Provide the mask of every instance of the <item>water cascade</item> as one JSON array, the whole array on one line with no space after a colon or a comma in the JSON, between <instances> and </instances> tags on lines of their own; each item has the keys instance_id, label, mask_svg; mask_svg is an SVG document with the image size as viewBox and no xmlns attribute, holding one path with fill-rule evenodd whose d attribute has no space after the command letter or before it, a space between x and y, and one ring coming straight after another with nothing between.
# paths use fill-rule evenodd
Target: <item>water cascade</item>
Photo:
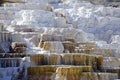
<instances>
[{"instance_id":1,"label":"water cascade","mask_svg":"<svg viewBox=\"0 0 120 80\"><path fill-rule=\"evenodd\" d=\"M99 0L95 1L87 0L82 1L76 0L77 1L71 0L1 0L0 3L0 80L120 80L120 50L119 52L120 45L120 37L119 28L120 15L119 11L120 11L119 5L111 7L104 7L110 5L110 1L105 0L102 2ZM98 3L104 5L97 5ZM107 5L106 2L109 2Z\"/></svg>"},{"instance_id":2,"label":"water cascade","mask_svg":"<svg viewBox=\"0 0 120 80\"><path fill-rule=\"evenodd\" d=\"M20 66L21 59L17 58L0 58L0 66L1 68L12 67L16 67Z\"/></svg>"}]
</instances>

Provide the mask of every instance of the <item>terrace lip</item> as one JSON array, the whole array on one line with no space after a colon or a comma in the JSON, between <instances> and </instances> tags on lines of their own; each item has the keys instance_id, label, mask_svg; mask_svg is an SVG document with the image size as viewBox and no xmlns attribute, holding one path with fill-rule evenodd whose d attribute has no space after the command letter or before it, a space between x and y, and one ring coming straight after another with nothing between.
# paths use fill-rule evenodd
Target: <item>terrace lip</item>
<instances>
[{"instance_id":1,"label":"terrace lip","mask_svg":"<svg viewBox=\"0 0 120 80\"><path fill-rule=\"evenodd\" d=\"M119 15L120 5L119 0L104 0L104 2L100 1L90 0L81 1L77 0L23 0L0 0L0 80L89 80L107 80L120 79L120 50L119 52L120 42L119 27L120 13Z\"/></svg>"}]
</instances>

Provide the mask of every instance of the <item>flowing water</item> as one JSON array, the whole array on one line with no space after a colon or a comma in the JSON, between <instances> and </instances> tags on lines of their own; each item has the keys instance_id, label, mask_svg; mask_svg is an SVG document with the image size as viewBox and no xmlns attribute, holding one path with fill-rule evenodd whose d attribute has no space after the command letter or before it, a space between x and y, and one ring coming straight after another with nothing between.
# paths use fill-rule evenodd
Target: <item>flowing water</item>
<instances>
[{"instance_id":1,"label":"flowing water","mask_svg":"<svg viewBox=\"0 0 120 80\"><path fill-rule=\"evenodd\" d=\"M110 1L105 0L102 2L98 0L96 1L87 0L83 1L75 0L77 1L71 0L15 0L1 0L0 3L1 4L0 11L0 80L115 80L120 79L120 53L119 49L120 35L119 30L120 12L119 14L120 9L118 4L109 3ZM109 5L114 7L104 7ZM98 3L104 5L97 5Z\"/></svg>"}]
</instances>

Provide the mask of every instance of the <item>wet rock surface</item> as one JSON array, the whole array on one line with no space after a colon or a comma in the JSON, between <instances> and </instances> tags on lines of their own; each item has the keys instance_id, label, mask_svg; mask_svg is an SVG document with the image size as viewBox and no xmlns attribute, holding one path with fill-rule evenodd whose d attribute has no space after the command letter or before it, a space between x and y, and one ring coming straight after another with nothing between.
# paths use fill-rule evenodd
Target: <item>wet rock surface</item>
<instances>
[{"instance_id":1,"label":"wet rock surface","mask_svg":"<svg viewBox=\"0 0 120 80\"><path fill-rule=\"evenodd\" d=\"M119 27L120 15L119 0L87 0L83 1L75 0L77 1L71 0L15 0L1 0L0 3L1 4L0 11L0 80L120 80L120 50L119 52L120 44L120 38Z\"/></svg>"}]
</instances>

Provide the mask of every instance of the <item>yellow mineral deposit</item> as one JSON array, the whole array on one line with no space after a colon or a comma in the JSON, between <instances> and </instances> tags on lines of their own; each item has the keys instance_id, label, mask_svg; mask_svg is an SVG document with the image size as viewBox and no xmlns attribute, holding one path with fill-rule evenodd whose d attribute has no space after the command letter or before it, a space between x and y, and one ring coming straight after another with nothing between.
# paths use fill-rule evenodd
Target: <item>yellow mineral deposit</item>
<instances>
[{"instance_id":1,"label":"yellow mineral deposit","mask_svg":"<svg viewBox=\"0 0 120 80\"><path fill-rule=\"evenodd\" d=\"M98 79L94 79L92 73L90 72L83 72L81 76L80 75L80 80L88 80L88 79L92 80L96 80Z\"/></svg>"},{"instance_id":2,"label":"yellow mineral deposit","mask_svg":"<svg viewBox=\"0 0 120 80\"><path fill-rule=\"evenodd\" d=\"M48 49L49 51L51 46L50 42L44 42L43 47L43 49L48 51Z\"/></svg>"},{"instance_id":3,"label":"yellow mineral deposit","mask_svg":"<svg viewBox=\"0 0 120 80\"><path fill-rule=\"evenodd\" d=\"M56 67L54 66L39 66L37 67L28 67L28 75L34 75L32 76L36 75L40 75L38 76L42 75L46 75L47 72L47 76L48 75L52 73L50 72L55 73L56 69Z\"/></svg>"},{"instance_id":4,"label":"yellow mineral deposit","mask_svg":"<svg viewBox=\"0 0 120 80\"><path fill-rule=\"evenodd\" d=\"M103 56L97 56L97 69L99 70L103 70L103 59L104 61Z\"/></svg>"},{"instance_id":5,"label":"yellow mineral deposit","mask_svg":"<svg viewBox=\"0 0 120 80\"><path fill-rule=\"evenodd\" d=\"M72 80L70 79L75 80L81 80L81 76L82 76L84 72L89 72L91 71L91 67L89 66L65 66L63 67L59 67L57 68L56 73L57 77L59 77L59 79L57 80ZM84 75L86 78L87 76L87 80L90 75L90 73L89 74L89 75ZM64 77L64 78L63 79L63 77Z\"/></svg>"},{"instance_id":6,"label":"yellow mineral deposit","mask_svg":"<svg viewBox=\"0 0 120 80\"><path fill-rule=\"evenodd\" d=\"M78 55L76 52L74 56L73 54L74 64L75 65L82 65L82 58L81 60L82 56L82 54L81 56L78 52Z\"/></svg>"},{"instance_id":7,"label":"yellow mineral deposit","mask_svg":"<svg viewBox=\"0 0 120 80\"><path fill-rule=\"evenodd\" d=\"M87 54L90 54L92 49L89 49L85 50L86 55Z\"/></svg>"},{"instance_id":8,"label":"yellow mineral deposit","mask_svg":"<svg viewBox=\"0 0 120 80\"><path fill-rule=\"evenodd\" d=\"M37 67L29 67L27 71L28 71L28 80L32 78L32 80L39 80L39 79L42 80L40 79L45 80L51 80L52 76L53 77L56 70L56 67L54 66L41 66ZM38 79L34 79L35 78L36 78ZM31 76L32 76L32 77L31 78ZM52 80L53 80L53 79L52 78Z\"/></svg>"},{"instance_id":9,"label":"yellow mineral deposit","mask_svg":"<svg viewBox=\"0 0 120 80\"><path fill-rule=\"evenodd\" d=\"M50 11L52 12L53 10L51 6L47 6L46 5L45 10Z\"/></svg>"},{"instance_id":10,"label":"yellow mineral deposit","mask_svg":"<svg viewBox=\"0 0 120 80\"><path fill-rule=\"evenodd\" d=\"M62 63L66 65L69 65L73 63L73 60L72 55L68 54L62 54Z\"/></svg>"},{"instance_id":11,"label":"yellow mineral deposit","mask_svg":"<svg viewBox=\"0 0 120 80\"><path fill-rule=\"evenodd\" d=\"M92 67L90 66L82 66L82 71L85 72L91 72L92 71Z\"/></svg>"},{"instance_id":12,"label":"yellow mineral deposit","mask_svg":"<svg viewBox=\"0 0 120 80\"><path fill-rule=\"evenodd\" d=\"M64 51L66 54L67 50L69 53L74 53L75 51L75 47L73 43L69 41L66 41L62 43L64 47Z\"/></svg>"},{"instance_id":13,"label":"yellow mineral deposit","mask_svg":"<svg viewBox=\"0 0 120 80\"><path fill-rule=\"evenodd\" d=\"M73 59L73 65L77 65L79 63L81 65L86 65L86 56L88 55L80 53L74 53L76 54L71 54Z\"/></svg>"},{"instance_id":14,"label":"yellow mineral deposit","mask_svg":"<svg viewBox=\"0 0 120 80\"><path fill-rule=\"evenodd\" d=\"M87 61L86 59L86 65L88 65L92 66L92 64L93 56L89 55L91 56L86 56Z\"/></svg>"},{"instance_id":15,"label":"yellow mineral deposit","mask_svg":"<svg viewBox=\"0 0 120 80\"><path fill-rule=\"evenodd\" d=\"M22 53L26 50L27 44L23 42L13 42L11 45L12 52L17 53Z\"/></svg>"},{"instance_id":16,"label":"yellow mineral deposit","mask_svg":"<svg viewBox=\"0 0 120 80\"><path fill-rule=\"evenodd\" d=\"M13 42L11 46L13 47L11 48L20 47L27 47L26 43L22 42Z\"/></svg>"},{"instance_id":17,"label":"yellow mineral deposit","mask_svg":"<svg viewBox=\"0 0 120 80\"><path fill-rule=\"evenodd\" d=\"M49 59L49 64L52 65L59 65L61 62L61 55L57 54L50 54Z\"/></svg>"},{"instance_id":18,"label":"yellow mineral deposit","mask_svg":"<svg viewBox=\"0 0 120 80\"><path fill-rule=\"evenodd\" d=\"M39 45L37 45L41 48L43 48L44 44L44 41L39 42Z\"/></svg>"},{"instance_id":19,"label":"yellow mineral deposit","mask_svg":"<svg viewBox=\"0 0 120 80\"><path fill-rule=\"evenodd\" d=\"M103 63L95 61L98 59L100 59L96 56L91 55L80 53L72 53L70 54L62 54L62 62L63 64L70 65L70 64L73 65L86 65L93 66L97 67L97 62L99 65L103 65L101 64ZM102 60L102 62L103 62L103 61Z\"/></svg>"},{"instance_id":20,"label":"yellow mineral deposit","mask_svg":"<svg viewBox=\"0 0 120 80\"><path fill-rule=\"evenodd\" d=\"M56 71L57 76L61 77L60 78L59 80L71 80L69 79L75 80L79 80L78 77L79 79L79 74L80 76L82 72L82 68L80 67L71 67L67 66L69 67L58 67ZM64 77L65 78L62 77L63 75Z\"/></svg>"},{"instance_id":21,"label":"yellow mineral deposit","mask_svg":"<svg viewBox=\"0 0 120 80\"><path fill-rule=\"evenodd\" d=\"M45 42L41 42L40 47L42 47L42 49L48 51L52 53L63 53L64 48L61 42L59 41L47 41Z\"/></svg>"},{"instance_id":22,"label":"yellow mineral deposit","mask_svg":"<svg viewBox=\"0 0 120 80\"><path fill-rule=\"evenodd\" d=\"M82 65L86 65L86 55L84 54L82 54L81 58L82 62L81 60L82 64Z\"/></svg>"},{"instance_id":23,"label":"yellow mineral deposit","mask_svg":"<svg viewBox=\"0 0 120 80\"><path fill-rule=\"evenodd\" d=\"M43 54L39 54L37 55L31 55L31 57L30 58L32 63L36 65L41 65L43 63L44 59L45 56Z\"/></svg>"}]
</instances>

